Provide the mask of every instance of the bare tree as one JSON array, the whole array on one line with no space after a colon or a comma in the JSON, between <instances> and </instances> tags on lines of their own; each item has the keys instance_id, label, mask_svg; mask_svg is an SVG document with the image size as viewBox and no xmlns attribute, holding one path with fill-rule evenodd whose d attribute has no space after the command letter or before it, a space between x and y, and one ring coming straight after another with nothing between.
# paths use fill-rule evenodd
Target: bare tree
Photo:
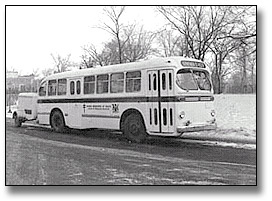
<instances>
[{"instance_id":1,"label":"bare tree","mask_svg":"<svg viewBox=\"0 0 272 201\"><path fill-rule=\"evenodd\" d=\"M115 36L112 40L105 43L101 51L98 51L94 45L86 45L82 48L84 53L82 56L83 62L83 66L90 67L88 61L91 61L91 65L98 65L102 66L107 65L116 64L120 63L120 56L122 59L122 63L133 62L138 60L143 59L154 52L154 50L152 47L152 43L155 37L156 37L156 33L152 33L144 30L142 25L139 29L136 24L130 24L132 25L127 25L122 28L122 37L119 38L119 43ZM121 44L121 52L119 52L119 44Z\"/></svg>"},{"instance_id":2,"label":"bare tree","mask_svg":"<svg viewBox=\"0 0 272 201\"><path fill-rule=\"evenodd\" d=\"M239 84L235 83L240 88L239 92L242 93L250 93L248 92L254 93L256 89L256 53L251 53L253 48L253 47L243 44L235 51L235 57L232 61L232 63L236 72L239 74L236 76L240 78ZM232 84L234 83L229 83Z\"/></svg>"},{"instance_id":3,"label":"bare tree","mask_svg":"<svg viewBox=\"0 0 272 201\"><path fill-rule=\"evenodd\" d=\"M57 73L61 72L65 72L70 65L70 58L71 54L70 54L65 57L61 57L59 54L55 56L52 53L51 55L54 61L55 65L55 72Z\"/></svg>"},{"instance_id":4,"label":"bare tree","mask_svg":"<svg viewBox=\"0 0 272 201\"><path fill-rule=\"evenodd\" d=\"M118 43L116 40L112 40L110 41L105 43L104 46L101 51L98 51L96 47L92 44L83 46L82 48L83 50L82 61L82 65L86 68L88 68L93 67L98 65L101 66L110 65L119 63L119 55L118 51L116 51L118 48Z\"/></svg>"},{"instance_id":5,"label":"bare tree","mask_svg":"<svg viewBox=\"0 0 272 201\"><path fill-rule=\"evenodd\" d=\"M100 25L100 28L108 32L114 36L117 42L118 46L118 55L119 63L122 63L122 44L121 37L123 25L120 20L121 17L125 9L125 6L109 6L111 7L106 7L105 6L104 11L106 15L110 20L110 23L105 23L105 21L101 27Z\"/></svg>"},{"instance_id":6,"label":"bare tree","mask_svg":"<svg viewBox=\"0 0 272 201\"><path fill-rule=\"evenodd\" d=\"M158 11L163 14L163 15L171 25L183 35L185 39L184 42L185 50L186 48L185 56L189 56L197 59L204 60L205 55L209 49L210 45L216 40L218 35L223 28L228 25L229 22L225 20L227 17L229 12L229 7L207 6L175 6L167 7L161 6L157 7Z\"/></svg>"},{"instance_id":7,"label":"bare tree","mask_svg":"<svg viewBox=\"0 0 272 201\"><path fill-rule=\"evenodd\" d=\"M228 75L233 72L233 66L229 65L224 65L224 63L225 59L229 57L231 53L235 51L236 49L240 47L241 43L239 41L231 40L224 38L226 39L220 40L215 40L212 44L210 48L210 49L214 56L214 64L211 69L212 71L212 79L215 93L222 93L223 90L222 85L224 78Z\"/></svg>"},{"instance_id":8,"label":"bare tree","mask_svg":"<svg viewBox=\"0 0 272 201\"><path fill-rule=\"evenodd\" d=\"M125 42L123 46L123 57L125 62L134 62L138 60L146 58L147 56L151 54L155 51L152 47L152 43L156 36L156 33L152 33L144 30L142 25L138 31L135 24L126 29L124 29L125 35Z\"/></svg>"},{"instance_id":9,"label":"bare tree","mask_svg":"<svg viewBox=\"0 0 272 201\"><path fill-rule=\"evenodd\" d=\"M103 66L108 64L108 63L105 57L102 56L104 55L98 52L98 51L93 44L89 44L91 45L86 45L82 47L84 54L82 55L82 59L85 67L88 68L92 67L96 65L98 65Z\"/></svg>"},{"instance_id":10,"label":"bare tree","mask_svg":"<svg viewBox=\"0 0 272 201\"><path fill-rule=\"evenodd\" d=\"M241 73L241 92L246 91L248 80L247 82L246 68L247 64L248 56L256 51L256 44L254 41L256 34L256 22L252 21L248 21L249 18L254 19L254 15L255 15L253 7L247 6L234 6L229 9L228 16L225 20L226 20L226 26L223 27L218 35L216 40L214 40L210 47L210 49L213 53L215 57L215 64L213 68L213 75L212 73L214 88L216 93L222 93L222 83L225 76L231 72L235 71L233 63L238 59L243 63L240 67L244 69L240 71ZM227 65L223 66L224 59L228 59L230 57L229 61L233 60ZM250 48L247 47L253 44ZM242 52L242 57L240 53L240 52Z\"/></svg>"},{"instance_id":11,"label":"bare tree","mask_svg":"<svg viewBox=\"0 0 272 201\"><path fill-rule=\"evenodd\" d=\"M47 69L43 69L41 73L43 77L46 77L54 73L54 69L52 68L45 68Z\"/></svg>"},{"instance_id":12,"label":"bare tree","mask_svg":"<svg viewBox=\"0 0 272 201\"><path fill-rule=\"evenodd\" d=\"M212 67L213 75L213 82L216 93L222 93L222 84L224 76L228 75L231 71L230 67L223 67L224 60L233 52L243 44L247 44L249 39L250 40L256 36L256 23L249 24L245 18L256 15L252 7L246 6L178 6L166 7L160 6L158 9L172 26L185 38L184 44L186 56L189 56L197 59L204 60L206 54L211 51L214 55L214 66Z\"/></svg>"},{"instance_id":13,"label":"bare tree","mask_svg":"<svg viewBox=\"0 0 272 201\"><path fill-rule=\"evenodd\" d=\"M181 36L183 35L178 34L174 34L175 30L163 30L163 31L159 33L157 39L158 43L161 48L161 55L166 57L173 56L185 56L185 49L183 45L184 37Z\"/></svg>"}]
</instances>

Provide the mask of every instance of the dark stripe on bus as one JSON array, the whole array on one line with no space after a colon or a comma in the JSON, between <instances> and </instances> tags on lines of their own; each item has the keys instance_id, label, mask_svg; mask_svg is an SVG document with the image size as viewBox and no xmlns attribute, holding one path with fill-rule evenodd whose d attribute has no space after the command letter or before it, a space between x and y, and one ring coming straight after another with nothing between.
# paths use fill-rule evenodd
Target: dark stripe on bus
<instances>
[{"instance_id":1,"label":"dark stripe on bus","mask_svg":"<svg viewBox=\"0 0 272 201\"><path fill-rule=\"evenodd\" d=\"M127 97L107 98L85 98L71 99L67 98L57 99L40 99L36 102L41 103L87 103L85 102L92 103L96 103L101 102L105 103L116 102L189 102L208 101L213 101L215 97L211 96L169 96L165 97Z\"/></svg>"},{"instance_id":2,"label":"dark stripe on bus","mask_svg":"<svg viewBox=\"0 0 272 201\"><path fill-rule=\"evenodd\" d=\"M50 115L50 113L48 112L39 112L36 114L41 115Z\"/></svg>"}]
</instances>

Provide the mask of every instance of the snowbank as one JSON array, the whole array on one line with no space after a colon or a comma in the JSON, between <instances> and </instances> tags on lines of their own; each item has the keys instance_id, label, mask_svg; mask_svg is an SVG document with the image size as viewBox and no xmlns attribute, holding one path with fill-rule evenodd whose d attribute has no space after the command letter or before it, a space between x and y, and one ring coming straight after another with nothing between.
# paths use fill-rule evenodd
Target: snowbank
<instances>
[{"instance_id":1,"label":"snowbank","mask_svg":"<svg viewBox=\"0 0 272 201\"><path fill-rule=\"evenodd\" d=\"M256 95L252 94L232 94L224 95L226 94L222 95L215 95L215 103L214 101L215 106L217 122L219 128L232 129L242 129L255 130L256 132Z\"/></svg>"},{"instance_id":2,"label":"snowbank","mask_svg":"<svg viewBox=\"0 0 272 201\"><path fill-rule=\"evenodd\" d=\"M208 140L229 142L256 144L256 95L248 94L231 94L227 95L223 95L215 95L215 101L216 119L218 127L216 131L209 131L189 133L185 133L181 138L190 139Z\"/></svg>"}]
</instances>

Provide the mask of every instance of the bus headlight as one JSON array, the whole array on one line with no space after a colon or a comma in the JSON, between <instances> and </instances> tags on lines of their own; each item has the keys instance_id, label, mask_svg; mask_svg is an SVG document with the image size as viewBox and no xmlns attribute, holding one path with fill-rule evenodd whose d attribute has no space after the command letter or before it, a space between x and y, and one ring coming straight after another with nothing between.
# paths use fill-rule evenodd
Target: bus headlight
<instances>
[{"instance_id":1,"label":"bus headlight","mask_svg":"<svg viewBox=\"0 0 272 201\"><path fill-rule=\"evenodd\" d=\"M215 115L215 110L212 110L211 112L211 116L214 117Z\"/></svg>"},{"instance_id":2,"label":"bus headlight","mask_svg":"<svg viewBox=\"0 0 272 201\"><path fill-rule=\"evenodd\" d=\"M185 113L186 112L182 111L179 116L182 120L185 116Z\"/></svg>"}]
</instances>

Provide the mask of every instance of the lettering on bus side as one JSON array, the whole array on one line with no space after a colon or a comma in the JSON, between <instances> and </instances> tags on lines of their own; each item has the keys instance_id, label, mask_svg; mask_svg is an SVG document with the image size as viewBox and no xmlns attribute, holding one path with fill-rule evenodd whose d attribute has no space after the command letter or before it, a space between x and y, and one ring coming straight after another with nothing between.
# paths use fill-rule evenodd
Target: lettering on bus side
<instances>
[{"instance_id":1,"label":"lettering on bus side","mask_svg":"<svg viewBox=\"0 0 272 201\"><path fill-rule=\"evenodd\" d=\"M111 105L96 104L91 104L89 105L85 105L85 109L86 108L89 110L110 110L111 106Z\"/></svg>"}]
</instances>

